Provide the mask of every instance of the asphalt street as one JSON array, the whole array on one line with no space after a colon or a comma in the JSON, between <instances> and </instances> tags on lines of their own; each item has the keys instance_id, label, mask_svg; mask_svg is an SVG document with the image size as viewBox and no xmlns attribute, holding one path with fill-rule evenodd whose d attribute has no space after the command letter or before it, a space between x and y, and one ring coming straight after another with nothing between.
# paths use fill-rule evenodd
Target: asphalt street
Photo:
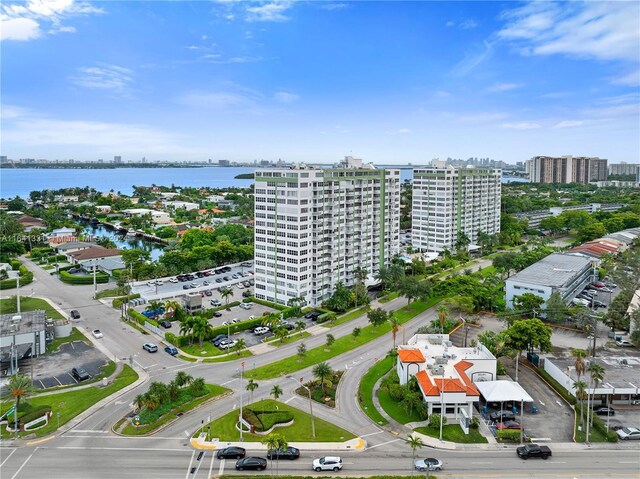
<instances>
[{"instance_id":1,"label":"asphalt street","mask_svg":"<svg viewBox=\"0 0 640 479\"><path fill-rule=\"evenodd\" d=\"M96 410L73 428L44 442L34 441L14 450L10 441L0 451L0 472L3 479L54 477L74 478L153 477L208 477L209 471L218 472L221 464L207 452L200 462L187 439L201 426L202 421L221 416L238 407L242 390L247 402L246 377L240 386L239 373L241 359L222 363L186 363L161 352L152 354L143 351L141 345L155 337L141 333L120 322L118 312L92 299L93 286L65 286L27 260L27 265L36 275L31 287L34 295L50 298L64 310L78 309L83 317L75 323L89 330L99 328L105 334L101 344L119 360L132 361L135 368L145 370L151 380L168 381L181 369L195 376L203 376L208 383L222 384L234 390L233 394L188 414L150 438L124 438L111 433L111 425L132 410L133 397L147 390L149 381L115 399L107 406ZM454 451L424 450L424 455L435 456L445 461L446 469L439 477L640 477L637 447L633 444L625 450L592 450L588 454L578 448L555 452L549 461L522 461L516 458L513 447ZM362 375L392 347L392 335L388 334L361 347L328 361L333 368L346 370L339 388L336 408L314 407L314 415L343 426L368 441L365 452L340 454L345 458L345 470L338 474L398 473L411 471L411 452L401 437L381 429L359 410L354 392ZM306 411L308 402L292 393L298 382L282 377L259 382L254 401L266 397L274 384L279 384L285 392L281 399ZM296 354L297 344L290 344L244 360L247 370ZM310 459L317 456L305 450L303 460L279 464L280 472L310 473ZM416 329L436 317L432 308L405 324L405 336L409 339ZM365 326L368 318L362 317L327 330L337 337L350 333L355 326ZM325 333L304 339L308 349L325 344ZM397 309L407 303L403 297L382 305L383 309ZM311 367L294 374L295 378L311 379ZM224 464L224 471L229 472L231 464ZM191 467L198 467L196 474L191 474Z\"/></svg>"}]
</instances>

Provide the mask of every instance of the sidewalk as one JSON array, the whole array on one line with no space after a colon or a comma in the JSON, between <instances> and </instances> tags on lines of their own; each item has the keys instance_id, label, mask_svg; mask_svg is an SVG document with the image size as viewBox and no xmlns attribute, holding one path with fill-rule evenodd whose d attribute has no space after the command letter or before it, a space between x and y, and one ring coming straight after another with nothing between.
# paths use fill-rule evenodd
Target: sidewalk
<instances>
[{"instance_id":1,"label":"sidewalk","mask_svg":"<svg viewBox=\"0 0 640 479\"><path fill-rule=\"evenodd\" d=\"M341 450L348 450L363 451L366 447L366 441L361 438L357 438L343 442L288 442L289 446L295 447L301 450L311 450L309 451L324 450L332 451ZM253 450L266 450L269 448L260 442L250 441L244 442L233 442L219 441L216 437L210 441L206 441L206 433L202 433L196 438L191 438L191 445L196 449L214 450L232 446L238 446Z\"/></svg>"}]
</instances>

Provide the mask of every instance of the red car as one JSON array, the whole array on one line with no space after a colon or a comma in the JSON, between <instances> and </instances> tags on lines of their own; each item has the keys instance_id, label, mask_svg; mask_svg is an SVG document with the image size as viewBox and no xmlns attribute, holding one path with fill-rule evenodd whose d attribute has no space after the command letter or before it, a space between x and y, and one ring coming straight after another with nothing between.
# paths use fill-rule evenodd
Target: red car
<instances>
[{"instance_id":1,"label":"red car","mask_svg":"<svg viewBox=\"0 0 640 479\"><path fill-rule=\"evenodd\" d=\"M498 430L509 429L513 429L517 430L521 429L521 424L516 421L508 421L504 422L499 422L496 426Z\"/></svg>"},{"instance_id":2,"label":"red car","mask_svg":"<svg viewBox=\"0 0 640 479\"><path fill-rule=\"evenodd\" d=\"M592 282L591 285L597 288L604 288L607 286L604 283L596 281L597 282Z\"/></svg>"}]
</instances>

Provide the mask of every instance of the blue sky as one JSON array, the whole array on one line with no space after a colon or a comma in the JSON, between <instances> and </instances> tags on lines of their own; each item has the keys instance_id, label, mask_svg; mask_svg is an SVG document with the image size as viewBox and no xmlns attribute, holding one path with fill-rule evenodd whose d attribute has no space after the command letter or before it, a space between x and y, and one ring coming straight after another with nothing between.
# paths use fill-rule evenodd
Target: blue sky
<instances>
[{"instance_id":1,"label":"blue sky","mask_svg":"<svg viewBox=\"0 0 640 479\"><path fill-rule=\"evenodd\" d=\"M588 155L608 158L611 162L640 162L640 4L636 2L343 2L321 1L272 2L228 1L171 2L36 0L4 3L0 6L2 25L2 154L11 157L92 160L122 155L125 160L219 160L251 161L261 159L332 163L348 153L378 163L425 163L434 158L488 157L513 163L538 155Z\"/></svg>"}]
</instances>

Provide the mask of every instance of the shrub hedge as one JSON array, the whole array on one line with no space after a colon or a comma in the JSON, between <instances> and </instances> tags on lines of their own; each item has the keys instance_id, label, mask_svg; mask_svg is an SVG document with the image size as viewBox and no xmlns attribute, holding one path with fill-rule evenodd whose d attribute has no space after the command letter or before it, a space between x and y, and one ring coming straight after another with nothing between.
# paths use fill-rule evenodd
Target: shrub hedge
<instances>
[{"instance_id":1,"label":"shrub hedge","mask_svg":"<svg viewBox=\"0 0 640 479\"><path fill-rule=\"evenodd\" d=\"M149 318L135 310L129 307L128 311L128 315L130 319L143 326L147 322L157 327L160 325L153 319Z\"/></svg>"},{"instance_id":2,"label":"shrub hedge","mask_svg":"<svg viewBox=\"0 0 640 479\"><path fill-rule=\"evenodd\" d=\"M496 436L498 439L503 441L518 442L520 441L520 430L508 429L505 429L496 431Z\"/></svg>"},{"instance_id":3,"label":"shrub hedge","mask_svg":"<svg viewBox=\"0 0 640 479\"><path fill-rule=\"evenodd\" d=\"M17 260L11 260L10 263L13 270L18 270L20 277L20 286L23 286L29 284L33 281L33 273L30 271ZM17 288L17 279L7 279L0 281L0 290L6 289Z\"/></svg>"},{"instance_id":4,"label":"shrub hedge","mask_svg":"<svg viewBox=\"0 0 640 479\"><path fill-rule=\"evenodd\" d=\"M259 304L283 311L290 308L287 306L263 300L253 297L255 296L250 296L250 300L258 304Z\"/></svg>"},{"instance_id":5,"label":"shrub hedge","mask_svg":"<svg viewBox=\"0 0 640 479\"><path fill-rule=\"evenodd\" d=\"M112 300L112 307L116 309L120 308L123 304L133 299L136 299L140 297L140 293L134 293L136 294L132 294L125 296L121 296L117 297Z\"/></svg>"},{"instance_id":6,"label":"shrub hedge","mask_svg":"<svg viewBox=\"0 0 640 479\"><path fill-rule=\"evenodd\" d=\"M60 270L60 280L68 284L80 285L84 285L93 284L93 274L85 276L74 275L66 271ZM96 283L102 284L109 282L109 275L99 271L96 275Z\"/></svg>"},{"instance_id":7,"label":"shrub hedge","mask_svg":"<svg viewBox=\"0 0 640 479\"><path fill-rule=\"evenodd\" d=\"M243 412L243 418L253 426L255 431L261 432L269 430L272 427L277 424L287 423L293 420L293 414L289 411L259 410L245 409Z\"/></svg>"}]
</instances>

